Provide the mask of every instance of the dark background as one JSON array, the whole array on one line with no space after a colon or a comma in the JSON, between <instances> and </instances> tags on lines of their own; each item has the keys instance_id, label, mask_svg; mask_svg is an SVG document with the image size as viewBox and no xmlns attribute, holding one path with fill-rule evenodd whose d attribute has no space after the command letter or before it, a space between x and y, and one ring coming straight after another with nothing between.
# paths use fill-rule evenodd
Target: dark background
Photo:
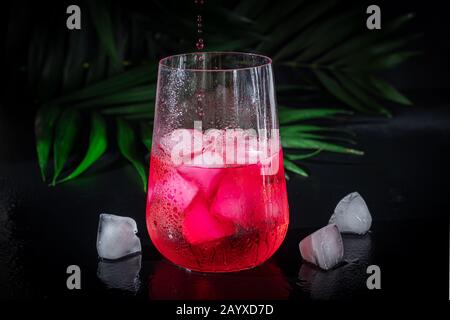
<instances>
[{"instance_id":1,"label":"dark background","mask_svg":"<svg viewBox=\"0 0 450 320\"><path fill-rule=\"evenodd\" d=\"M273 258L260 268L235 274L206 276L186 273L162 259L151 244L145 228L145 195L136 181L133 169L124 162L118 162L104 170L54 188L48 187L41 181L35 153L33 125L35 109L32 93L19 87L20 94L5 91L0 102L0 299L45 299L94 298L143 300L154 299L285 299L305 301L312 299L428 299L446 301L448 291L448 220L449 206L447 182L450 162L449 63L448 24L445 10L440 2L385 1L376 3L382 8L382 19L407 12L414 12L418 15L409 28L425 33L416 46L424 53L384 75L411 98L415 105L411 107L393 107L394 118L358 115L337 125L356 131L359 147L366 152L364 157L324 154L306 162L311 178L292 176L288 184L291 223L286 242ZM313 276L297 276L303 265L297 249L298 241L310 232L326 224L337 202L351 191L359 191L365 199L374 219L371 233L361 240L347 237L346 243L359 262L328 273L312 270ZM100 280L97 275L99 266L95 245L98 216L102 211L136 218L143 249L139 289L107 289L111 284ZM370 264L379 265L382 271L382 289L376 292L365 289L365 267ZM82 290L75 292L66 289L66 267L71 264L80 265L82 272ZM53 6L48 3L41 6L41 11L65 14L66 4L62 3ZM116 160L117 155L107 153L104 162ZM5 61L19 59L23 53L19 50L16 57L5 57Z\"/></svg>"}]
</instances>

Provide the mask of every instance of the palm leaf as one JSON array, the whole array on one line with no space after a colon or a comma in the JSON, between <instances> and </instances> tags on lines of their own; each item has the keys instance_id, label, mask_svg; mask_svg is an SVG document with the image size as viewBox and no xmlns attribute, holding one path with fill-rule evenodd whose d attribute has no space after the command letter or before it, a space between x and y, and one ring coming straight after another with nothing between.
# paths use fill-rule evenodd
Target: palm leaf
<instances>
[{"instance_id":1,"label":"palm leaf","mask_svg":"<svg viewBox=\"0 0 450 320\"><path fill-rule=\"evenodd\" d=\"M388 117L392 116L390 112L385 108L376 102L374 98L370 96L364 88L356 83L351 76L345 75L342 73L336 72L335 74L341 85L345 89L355 97L359 101L372 110L379 113L387 116Z\"/></svg>"},{"instance_id":2,"label":"palm leaf","mask_svg":"<svg viewBox=\"0 0 450 320\"><path fill-rule=\"evenodd\" d=\"M306 171L299 166L293 162L287 159L284 159L284 165L285 169L292 172L302 176L307 177L309 176Z\"/></svg>"},{"instance_id":3,"label":"palm leaf","mask_svg":"<svg viewBox=\"0 0 450 320\"><path fill-rule=\"evenodd\" d=\"M334 144L326 142L310 139L302 139L298 137L282 136L281 142L283 147L287 148L298 149L312 149L314 150L319 149L327 151L346 154L363 155L362 151L351 148L349 148Z\"/></svg>"},{"instance_id":4,"label":"palm leaf","mask_svg":"<svg viewBox=\"0 0 450 320\"><path fill-rule=\"evenodd\" d=\"M342 42L340 45L327 52L315 62L319 64L323 64L335 60L339 61L335 63L345 64L343 63L351 63L355 56L361 54L361 50L363 50L374 45L384 36L392 33L405 23L412 19L414 15L410 14L406 14L392 21L388 22L381 32L362 33Z\"/></svg>"},{"instance_id":5,"label":"palm leaf","mask_svg":"<svg viewBox=\"0 0 450 320\"><path fill-rule=\"evenodd\" d=\"M133 166L136 170L141 180L143 187L144 191L148 190L147 189L147 178L146 171L142 163L142 159L139 155L135 145L136 139L135 132L126 121L120 118L117 118L117 141L119 149L121 153Z\"/></svg>"},{"instance_id":6,"label":"palm leaf","mask_svg":"<svg viewBox=\"0 0 450 320\"><path fill-rule=\"evenodd\" d=\"M375 77L371 77L369 81L371 82L374 88L376 88L378 94L385 99L405 105L412 105L412 102L406 97L402 94L396 89L388 83L380 79Z\"/></svg>"},{"instance_id":7,"label":"palm leaf","mask_svg":"<svg viewBox=\"0 0 450 320\"><path fill-rule=\"evenodd\" d=\"M83 108L102 107L116 104L117 105L130 104L142 102L147 102L150 109L151 105L150 101L154 100L156 88L156 85L143 85L108 95L104 96L97 97L93 99L81 102L76 105L77 108Z\"/></svg>"},{"instance_id":8,"label":"palm leaf","mask_svg":"<svg viewBox=\"0 0 450 320\"><path fill-rule=\"evenodd\" d=\"M293 125L284 125L280 127L280 133L285 134L297 134L305 132L316 132L320 131L338 133L342 133L351 134L349 135L355 136L355 134L351 131L344 129L333 128L321 126L306 124L297 124Z\"/></svg>"},{"instance_id":9,"label":"palm leaf","mask_svg":"<svg viewBox=\"0 0 450 320\"><path fill-rule=\"evenodd\" d=\"M104 48L108 55L112 63L119 69L121 68L122 64L119 58L119 55L116 47L111 19L110 12L107 1L100 0L102 1L88 1L89 10L88 11L92 16L93 23L99 39Z\"/></svg>"},{"instance_id":10,"label":"palm leaf","mask_svg":"<svg viewBox=\"0 0 450 320\"><path fill-rule=\"evenodd\" d=\"M347 115L351 114L350 111L335 109L294 109L280 106L278 115L280 124L286 124L301 120L307 120L312 119L323 118L332 116L340 114Z\"/></svg>"},{"instance_id":11,"label":"palm leaf","mask_svg":"<svg viewBox=\"0 0 450 320\"><path fill-rule=\"evenodd\" d=\"M141 133L141 137L142 141L146 148L149 152L151 151L152 139L152 129L150 125L146 122L141 122L140 125Z\"/></svg>"},{"instance_id":12,"label":"palm leaf","mask_svg":"<svg viewBox=\"0 0 450 320\"><path fill-rule=\"evenodd\" d=\"M313 157L317 155L323 150L320 149L318 149L314 151L306 154L287 154L286 156L289 160L293 161L294 160L304 160Z\"/></svg>"},{"instance_id":13,"label":"palm leaf","mask_svg":"<svg viewBox=\"0 0 450 320\"><path fill-rule=\"evenodd\" d=\"M111 77L67 95L65 95L56 100L57 103L88 99L115 94L123 90L154 81L156 78L156 67L154 64L146 63L141 66L135 67L129 70Z\"/></svg>"},{"instance_id":14,"label":"palm leaf","mask_svg":"<svg viewBox=\"0 0 450 320\"><path fill-rule=\"evenodd\" d=\"M335 80L324 72L319 70L315 70L316 75L319 80L330 93L346 104L359 111L367 112L370 110L356 99Z\"/></svg>"},{"instance_id":15,"label":"palm leaf","mask_svg":"<svg viewBox=\"0 0 450 320\"><path fill-rule=\"evenodd\" d=\"M46 171L51 147L53 142L54 126L61 112L59 108L53 105L45 105L39 109L36 115L35 120L35 133L37 154L38 158L38 162L42 178L44 182L46 178Z\"/></svg>"},{"instance_id":16,"label":"palm leaf","mask_svg":"<svg viewBox=\"0 0 450 320\"><path fill-rule=\"evenodd\" d=\"M58 182L63 182L71 180L77 177L86 171L94 163L103 155L106 150L107 146L107 136L106 123L104 119L98 114L94 113L91 118L91 128L88 148L84 158L81 162L75 169L75 170L66 177Z\"/></svg>"},{"instance_id":17,"label":"palm leaf","mask_svg":"<svg viewBox=\"0 0 450 320\"><path fill-rule=\"evenodd\" d=\"M261 43L256 49L261 52L272 53L284 43L287 43L290 38L295 34L299 34L302 29L313 21L315 20L335 5L337 1L332 0L330 1L319 1L304 8L295 13L291 18L281 22L270 34L270 40ZM276 61L275 57L273 61Z\"/></svg>"},{"instance_id":18,"label":"palm leaf","mask_svg":"<svg viewBox=\"0 0 450 320\"><path fill-rule=\"evenodd\" d=\"M107 115L133 115L143 113L149 113L149 114L153 111L154 107L154 103L145 103L141 104L135 104L122 106L122 105L112 107L104 109L101 110L101 113Z\"/></svg>"},{"instance_id":19,"label":"palm leaf","mask_svg":"<svg viewBox=\"0 0 450 320\"><path fill-rule=\"evenodd\" d=\"M68 159L69 155L73 148L76 136L79 127L80 117L79 113L74 109L68 109L63 113L59 119L55 129L54 154L54 171L53 176L52 185L55 185L56 181L60 174L64 166Z\"/></svg>"}]
</instances>

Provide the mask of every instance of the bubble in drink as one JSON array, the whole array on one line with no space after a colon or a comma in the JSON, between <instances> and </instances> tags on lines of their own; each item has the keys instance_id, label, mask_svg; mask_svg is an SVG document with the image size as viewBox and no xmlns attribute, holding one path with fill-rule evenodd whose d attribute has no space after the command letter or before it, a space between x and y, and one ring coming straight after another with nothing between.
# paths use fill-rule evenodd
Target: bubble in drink
<instances>
[{"instance_id":1,"label":"bubble in drink","mask_svg":"<svg viewBox=\"0 0 450 320\"><path fill-rule=\"evenodd\" d=\"M216 272L236 271L253 267L267 260L280 246L286 234L289 219L288 208L281 149L272 151L271 157L279 157L280 168L265 175L261 161L230 163L226 161L227 148L222 145L226 141L224 132L220 130L207 134L202 134L202 149L188 148L190 160L180 164L174 163L168 153L163 151L166 147L157 146L152 149L150 167L149 190L147 202L147 225L151 239L159 251L168 259L176 264L192 270ZM243 150L248 153L255 150ZM168 140L164 136L161 141Z\"/></svg>"}]
</instances>

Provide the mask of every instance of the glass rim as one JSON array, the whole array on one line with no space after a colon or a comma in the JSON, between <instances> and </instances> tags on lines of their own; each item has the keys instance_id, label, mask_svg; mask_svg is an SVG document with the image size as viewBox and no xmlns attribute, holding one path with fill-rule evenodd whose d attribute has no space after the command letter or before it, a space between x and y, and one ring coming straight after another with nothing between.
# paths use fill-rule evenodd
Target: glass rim
<instances>
[{"instance_id":1,"label":"glass rim","mask_svg":"<svg viewBox=\"0 0 450 320\"><path fill-rule=\"evenodd\" d=\"M226 51L209 51L207 52L198 52L184 53L173 55L168 56L160 59L159 64L159 68L174 70L180 70L192 72L230 72L237 71L254 69L269 66L272 64L272 60L270 57L260 54L244 52ZM234 68L220 69L207 69L193 68L173 67L166 64L171 59L184 56L190 56L201 55L235 55L245 57L257 57L262 59L262 62L251 66L238 67Z\"/></svg>"}]
</instances>

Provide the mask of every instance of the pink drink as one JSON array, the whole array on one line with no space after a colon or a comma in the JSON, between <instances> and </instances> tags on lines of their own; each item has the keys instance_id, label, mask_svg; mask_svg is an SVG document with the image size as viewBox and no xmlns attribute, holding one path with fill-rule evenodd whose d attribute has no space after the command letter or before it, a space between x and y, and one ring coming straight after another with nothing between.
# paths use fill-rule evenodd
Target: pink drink
<instances>
[{"instance_id":1,"label":"pink drink","mask_svg":"<svg viewBox=\"0 0 450 320\"><path fill-rule=\"evenodd\" d=\"M146 218L149 234L155 246L167 259L178 265L191 270L206 272L228 272L251 268L263 263L279 248L286 234L289 218L287 198L281 149L271 153L272 157L278 157L277 170L263 175L265 165L258 161L247 164L212 166L189 164L175 164L167 152L163 152L165 148L161 144L153 147L150 162L150 171ZM205 155L205 148L191 156Z\"/></svg>"}]
</instances>

